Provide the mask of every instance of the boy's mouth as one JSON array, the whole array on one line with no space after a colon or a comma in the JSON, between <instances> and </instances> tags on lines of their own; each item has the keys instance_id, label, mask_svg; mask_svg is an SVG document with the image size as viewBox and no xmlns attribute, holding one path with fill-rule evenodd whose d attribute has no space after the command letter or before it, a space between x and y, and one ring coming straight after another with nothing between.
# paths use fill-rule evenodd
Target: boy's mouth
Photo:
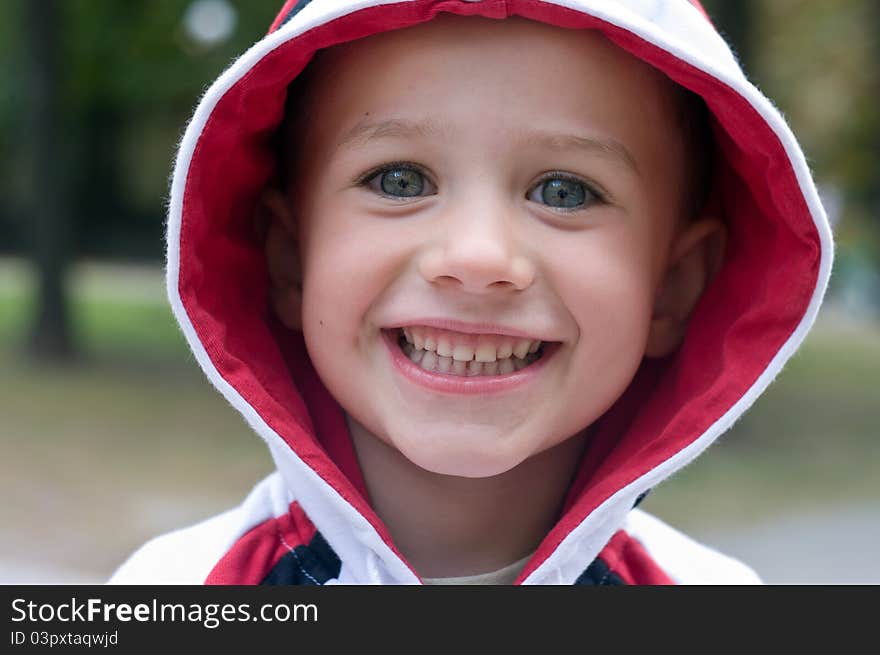
<instances>
[{"instance_id":1,"label":"boy's mouth","mask_svg":"<svg viewBox=\"0 0 880 655\"><path fill-rule=\"evenodd\" d=\"M524 369L542 357L544 353L544 342L520 339L484 339L472 339L467 342L454 342L432 330L412 326L405 328L395 328L397 345L410 360L425 371L464 377L502 376Z\"/></svg>"}]
</instances>

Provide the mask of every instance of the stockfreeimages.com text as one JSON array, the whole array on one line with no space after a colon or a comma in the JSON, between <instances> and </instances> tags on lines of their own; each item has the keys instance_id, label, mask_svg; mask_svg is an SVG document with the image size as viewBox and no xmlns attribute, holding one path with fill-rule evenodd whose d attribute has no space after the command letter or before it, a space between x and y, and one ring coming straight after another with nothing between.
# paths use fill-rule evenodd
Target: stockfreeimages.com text
<instances>
[{"instance_id":1,"label":"stockfreeimages.com text","mask_svg":"<svg viewBox=\"0 0 880 655\"><path fill-rule=\"evenodd\" d=\"M29 621L34 623L55 621L66 622L131 622L180 622L201 623L205 628L214 629L223 623L252 621L275 622L318 622L318 610L316 604L306 603L300 604L268 603L258 606L255 611L249 603L234 604L230 603L160 603L156 598L148 603L105 603L101 598L91 598L81 601L74 597L69 602L53 603L37 603L20 597L12 601L13 622Z\"/></svg>"}]
</instances>

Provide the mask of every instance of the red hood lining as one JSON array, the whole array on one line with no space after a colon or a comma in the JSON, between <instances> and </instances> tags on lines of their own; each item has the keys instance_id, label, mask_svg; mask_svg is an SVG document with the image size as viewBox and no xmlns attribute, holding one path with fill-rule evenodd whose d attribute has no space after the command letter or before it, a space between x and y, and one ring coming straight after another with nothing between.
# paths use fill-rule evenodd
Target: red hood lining
<instances>
[{"instance_id":1,"label":"red hood lining","mask_svg":"<svg viewBox=\"0 0 880 655\"><path fill-rule=\"evenodd\" d=\"M633 34L575 10L523 0L471 3L426 1L366 8L317 27L271 51L220 98L198 138L187 175L181 220L179 294L193 326L215 368L304 461L370 521L393 549L389 534L371 509L339 406L320 381L307 356L301 334L282 330L269 317L262 247L251 225L257 197L274 170L273 134L282 117L286 87L319 48L424 21L444 10L498 18L514 14L567 28L600 29L616 44L660 69L676 81L703 96L712 112L720 155L714 201L724 208L730 231L725 265L694 312L685 344L673 357L644 364L626 393L598 424L567 501L564 516L545 540L529 567L537 566L582 519L615 492L645 474L695 440L746 393L799 324L814 293L820 258L819 236L779 138L745 99L726 85Z\"/></svg>"}]
</instances>

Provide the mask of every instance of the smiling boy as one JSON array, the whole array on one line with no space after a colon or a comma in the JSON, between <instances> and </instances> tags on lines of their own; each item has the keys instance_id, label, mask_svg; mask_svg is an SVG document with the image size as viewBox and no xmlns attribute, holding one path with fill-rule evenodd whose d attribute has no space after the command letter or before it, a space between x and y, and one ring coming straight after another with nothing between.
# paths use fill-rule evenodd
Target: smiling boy
<instances>
[{"instance_id":1,"label":"smiling boy","mask_svg":"<svg viewBox=\"0 0 880 655\"><path fill-rule=\"evenodd\" d=\"M384 6L287 3L262 51L197 112L176 173L169 241L169 287L178 317L208 375L268 442L280 471L258 486L240 509L148 545L121 569L113 581L201 581L231 583L642 583L755 581L751 570L689 540L632 507L636 499L711 443L762 390L812 322L831 262L827 227L800 154L777 115L742 117L754 88L724 86L703 69L728 62L698 9L682 0L654 20L702 29L703 70L670 31L665 50L626 1L609 17L586 1L568 8L545 2L415 2ZM682 86L700 92L712 110L715 138L700 128L706 110ZM784 305L772 296L784 288L792 295ZM304 74L279 95L309 58Z\"/></svg>"},{"instance_id":2,"label":"smiling boy","mask_svg":"<svg viewBox=\"0 0 880 655\"><path fill-rule=\"evenodd\" d=\"M446 15L424 24L337 47L315 63L306 94L308 129L294 129L284 145L301 153L285 179L288 192L270 191L270 205L288 234L270 236L300 248L270 244L271 269L293 269L276 283L278 311L291 329L302 330L312 362L329 390L344 408L373 505L408 560L424 575L487 572L531 553L555 520L590 427L626 389L644 356L663 356L679 343L685 319L715 268L723 226L717 218L684 216L687 181L682 130L677 124L675 88L667 78L592 32L582 33L514 18L503 21ZM398 344L404 326L419 344L417 361L408 361ZM519 369L533 343L541 346L540 359ZM289 277L303 280L301 285L284 285ZM395 502L406 488L405 503Z\"/></svg>"}]
</instances>

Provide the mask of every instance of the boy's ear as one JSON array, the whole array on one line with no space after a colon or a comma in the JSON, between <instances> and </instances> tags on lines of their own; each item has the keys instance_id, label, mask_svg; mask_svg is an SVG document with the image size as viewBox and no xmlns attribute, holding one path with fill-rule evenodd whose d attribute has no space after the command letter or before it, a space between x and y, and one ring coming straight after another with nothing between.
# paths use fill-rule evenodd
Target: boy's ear
<instances>
[{"instance_id":1,"label":"boy's ear","mask_svg":"<svg viewBox=\"0 0 880 655\"><path fill-rule=\"evenodd\" d=\"M276 188L269 188L262 194L258 220L265 222L265 253L269 278L269 297L272 308L283 324L290 329L302 330L301 308L302 302L302 273L297 238L297 225L287 198L282 191Z\"/></svg>"},{"instance_id":2,"label":"boy's ear","mask_svg":"<svg viewBox=\"0 0 880 655\"><path fill-rule=\"evenodd\" d=\"M689 318L698 301L722 265L726 241L726 228L721 220L714 218L701 218L680 231L673 243L664 279L657 292L645 355L649 357L664 357L676 349L684 339Z\"/></svg>"}]
</instances>

